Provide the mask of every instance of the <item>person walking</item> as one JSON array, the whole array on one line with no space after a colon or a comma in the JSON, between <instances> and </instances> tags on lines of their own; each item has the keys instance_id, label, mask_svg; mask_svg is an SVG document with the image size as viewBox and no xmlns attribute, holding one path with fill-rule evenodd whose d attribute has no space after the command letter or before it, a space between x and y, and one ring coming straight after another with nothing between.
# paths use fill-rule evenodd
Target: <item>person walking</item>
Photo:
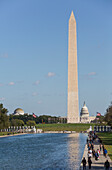
<instances>
[{"instance_id":1,"label":"person walking","mask_svg":"<svg viewBox=\"0 0 112 170\"><path fill-rule=\"evenodd\" d=\"M103 144L102 146L103 152L104 154L104 149L105 149Z\"/></svg>"},{"instance_id":2,"label":"person walking","mask_svg":"<svg viewBox=\"0 0 112 170\"><path fill-rule=\"evenodd\" d=\"M93 153L93 159L95 156L95 150L93 148L92 155Z\"/></svg>"},{"instance_id":3,"label":"person walking","mask_svg":"<svg viewBox=\"0 0 112 170\"><path fill-rule=\"evenodd\" d=\"M95 160L96 160L100 159L98 157L98 152L96 150L95 155Z\"/></svg>"},{"instance_id":4,"label":"person walking","mask_svg":"<svg viewBox=\"0 0 112 170\"><path fill-rule=\"evenodd\" d=\"M105 170L109 170L110 166L110 164L108 160L107 159L104 165L105 169Z\"/></svg>"},{"instance_id":5,"label":"person walking","mask_svg":"<svg viewBox=\"0 0 112 170\"><path fill-rule=\"evenodd\" d=\"M87 145L88 143L88 137L87 139Z\"/></svg>"},{"instance_id":6,"label":"person walking","mask_svg":"<svg viewBox=\"0 0 112 170\"><path fill-rule=\"evenodd\" d=\"M93 142L91 146L91 147L93 151L94 147Z\"/></svg>"},{"instance_id":7,"label":"person walking","mask_svg":"<svg viewBox=\"0 0 112 170\"><path fill-rule=\"evenodd\" d=\"M100 151L101 153L102 146L101 142L100 145Z\"/></svg>"},{"instance_id":8,"label":"person walking","mask_svg":"<svg viewBox=\"0 0 112 170\"><path fill-rule=\"evenodd\" d=\"M82 161L83 165L83 170L86 170L86 161L85 156Z\"/></svg>"},{"instance_id":9,"label":"person walking","mask_svg":"<svg viewBox=\"0 0 112 170\"><path fill-rule=\"evenodd\" d=\"M90 157L88 160L89 169L91 169L91 166L92 162Z\"/></svg>"},{"instance_id":10,"label":"person walking","mask_svg":"<svg viewBox=\"0 0 112 170\"><path fill-rule=\"evenodd\" d=\"M100 151L101 150L97 149L98 156L99 158Z\"/></svg>"},{"instance_id":11,"label":"person walking","mask_svg":"<svg viewBox=\"0 0 112 170\"><path fill-rule=\"evenodd\" d=\"M108 150L104 149L104 156L107 157L107 151Z\"/></svg>"}]
</instances>

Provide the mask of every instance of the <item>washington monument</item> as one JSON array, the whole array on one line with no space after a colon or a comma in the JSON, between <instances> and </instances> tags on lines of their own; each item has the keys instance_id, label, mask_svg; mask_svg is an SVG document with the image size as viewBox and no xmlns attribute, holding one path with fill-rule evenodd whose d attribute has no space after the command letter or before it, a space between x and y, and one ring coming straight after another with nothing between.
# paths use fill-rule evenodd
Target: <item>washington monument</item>
<instances>
[{"instance_id":1,"label":"washington monument","mask_svg":"<svg viewBox=\"0 0 112 170\"><path fill-rule=\"evenodd\" d=\"M76 21L74 16L73 11L72 11L69 21L69 29L68 46L68 108L67 119L67 123L78 123L79 121L79 113L78 96L78 80L77 63L77 44L76 27Z\"/></svg>"}]
</instances>

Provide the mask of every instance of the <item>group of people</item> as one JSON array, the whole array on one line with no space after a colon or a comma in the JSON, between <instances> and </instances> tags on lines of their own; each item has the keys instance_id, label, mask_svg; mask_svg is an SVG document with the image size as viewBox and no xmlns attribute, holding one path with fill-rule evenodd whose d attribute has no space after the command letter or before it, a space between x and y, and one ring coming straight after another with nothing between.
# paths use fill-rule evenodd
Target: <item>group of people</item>
<instances>
[{"instance_id":1,"label":"group of people","mask_svg":"<svg viewBox=\"0 0 112 170\"><path fill-rule=\"evenodd\" d=\"M88 154L88 165L89 169L91 169L92 161L91 159L92 157L95 158L96 161L99 160L101 150L103 150L103 153L106 158L107 156L107 151L104 146L103 144L102 146L102 142L101 139L99 139L97 135L93 132L89 132L87 140ZM94 147L94 140L95 142L97 138L98 139L98 143L100 143L99 149L95 150ZM107 159L106 162L104 164L105 169L108 170L109 170L110 166L110 164ZM87 160L86 162L85 156L82 161L83 166L83 170L87 169L86 168Z\"/></svg>"},{"instance_id":2,"label":"group of people","mask_svg":"<svg viewBox=\"0 0 112 170\"><path fill-rule=\"evenodd\" d=\"M86 170L86 165L87 163L85 157L84 157L82 161L83 165L83 170ZM90 157L88 160L89 169L91 169L91 166L92 162Z\"/></svg>"}]
</instances>

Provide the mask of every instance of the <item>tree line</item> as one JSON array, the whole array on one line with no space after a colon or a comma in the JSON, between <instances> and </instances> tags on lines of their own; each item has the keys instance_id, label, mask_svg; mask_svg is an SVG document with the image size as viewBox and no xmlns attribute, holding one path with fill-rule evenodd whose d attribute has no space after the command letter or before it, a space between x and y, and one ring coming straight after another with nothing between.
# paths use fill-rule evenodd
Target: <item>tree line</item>
<instances>
[{"instance_id":1,"label":"tree line","mask_svg":"<svg viewBox=\"0 0 112 170\"><path fill-rule=\"evenodd\" d=\"M103 124L108 125L112 127L112 101L111 104L106 110L106 112L104 116L101 115L99 118L99 116L95 117L98 119L95 119L94 123Z\"/></svg>"},{"instance_id":2,"label":"tree line","mask_svg":"<svg viewBox=\"0 0 112 170\"><path fill-rule=\"evenodd\" d=\"M45 115L40 116L36 116L36 118L33 117L33 115L23 114L25 115L9 115L9 121L12 127L13 126L25 126L23 125L31 126L35 126L36 124L43 123L48 123L48 120L49 116Z\"/></svg>"},{"instance_id":3,"label":"tree line","mask_svg":"<svg viewBox=\"0 0 112 170\"><path fill-rule=\"evenodd\" d=\"M4 129L9 127L10 126L22 126L26 125L29 126L35 126L37 124L41 123L45 124L50 123L66 123L66 120L63 121L65 122L59 121L61 120L60 117L46 115L36 116L36 118L33 117L33 115L23 114L25 115L14 115L10 114L12 115L7 115L8 111L8 109L4 108L2 103L1 105L0 103L0 129ZM103 123L103 124L112 126L112 102L111 105L107 108L106 113L104 116L100 116L96 123Z\"/></svg>"},{"instance_id":4,"label":"tree line","mask_svg":"<svg viewBox=\"0 0 112 170\"><path fill-rule=\"evenodd\" d=\"M13 114L7 115L8 111L8 109L4 108L2 103L1 105L0 103L0 129L6 129L11 126L25 126L23 125L31 126L35 126L37 124L41 123L45 124L50 123L57 123L59 122L59 118L55 116L45 115L36 116L36 118L33 117L33 114L31 115L26 114L22 115L11 115ZM49 119L50 117L52 121L50 122L49 123Z\"/></svg>"}]
</instances>

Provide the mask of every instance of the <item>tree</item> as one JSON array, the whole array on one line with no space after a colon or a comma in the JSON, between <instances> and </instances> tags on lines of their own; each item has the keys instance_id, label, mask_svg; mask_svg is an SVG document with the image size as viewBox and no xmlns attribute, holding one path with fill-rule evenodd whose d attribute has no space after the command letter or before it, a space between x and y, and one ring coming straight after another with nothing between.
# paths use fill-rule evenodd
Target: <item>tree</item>
<instances>
[{"instance_id":1,"label":"tree","mask_svg":"<svg viewBox=\"0 0 112 170\"><path fill-rule=\"evenodd\" d=\"M111 104L108 108L106 112L106 114L104 118L105 122L107 122L107 124L112 126L112 102Z\"/></svg>"},{"instance_id":2,"label":"tree","mask_svg":"<svg viewBox=\"0 0 112 170\"><path fill-rule=\"evenodd\" d=\"M43 123L48 123L48 118L52 116L45 115L41 115L40 117L39 115L39 122L41 123L45 122Z\"/></svg>"},{"instance_id":3,"label":"tree","mask_svg":"<svg viewBox=\"0 0 112 170\"><path fill-rule=\"evenodd\" d=\"M12 119L16 119L23 120L23 121L25 125L28 120L32 120L36 122L37 123L39 123L39 121L38 117L34 118L33 115L23 114L25 115L9 115L9 117L10 123Z\"/></svg>"},{"instance_id":4,"label":"tree","mask_svg":"<svg viewBox=\"0 0 112 170\"><path fill-rule=\"evenodd\" d=\"M5 108L3 108L3 104L0 104L0 129L4 129L9 127L9 117L7 116L8 110Z\"/></svg>"},{"instance_id":5,"label":"tree","mask_svg":"<svg viewBox=\"0 0 112 170\"><path fill-rule=\"evenodd\" d=\"M104 121L104 116L100 115L102 116L99 116L98 123L103 123Z\"/></svg>"},{"instance_id":6,"label":"tree","mask_svg":"<svg viewBox=\"0 0 112 170\"><path fill-rule=\"evenodd\" d=\"M36 122L31 120L29 120L26 122L27 126L35 126L36 124Z\"/></svg>"},{"instance_id":7,"label":"tree","mask_svg":"<svg viewBox=\"0 0 112 170\"><path fill-rule=\"evenodd\" d=\"M12 119L11 122L11 126L24 126L24 124L23 120L16 119Z\"/></svg>"}]
</instances>

